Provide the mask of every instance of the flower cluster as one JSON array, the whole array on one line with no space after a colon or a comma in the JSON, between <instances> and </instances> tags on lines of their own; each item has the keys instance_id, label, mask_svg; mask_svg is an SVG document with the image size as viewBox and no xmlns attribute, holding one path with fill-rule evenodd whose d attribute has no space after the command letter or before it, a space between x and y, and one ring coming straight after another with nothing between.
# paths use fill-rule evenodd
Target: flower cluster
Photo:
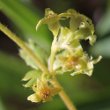
<instances>
[{"instance_id":1,"label":"flower cluster","mask_svg":"<svg viewBox=\"0 0 110 110\"><path fill-rule=\"evenodd\" d=\"M102 57L100 56L96 59L94 60L92 56L88 57L90 56L84 50L81 44L81 40L88 40L91 46L92 45L94 44L96 40L96 36L94 34L94 27L91 20L87 17L79 13L72 9L70 9L63 13L59 14L55 13L51 10L50 9L46 9L45 13L45 17L39 21L36 27L37 30L39 26L43 24L47 24L54 37L53 36L53 41L51 47L51 52L50 57L44 56L46 52L40 51L40 48L32 41L30 39L28 46L32 49L35 54L40 60L40 61L46 65L49 70L50 73L42 73L37 66L34 61L31 60L26 54L23 50L20 50L20 56L25 60L27 64L31 66L34 70L31 71L27 73L23 80L28 82L23 86L27 87L31 87L34 92L34 94L30 95L27 100L31 100L33 102L44 102L49 100L62 89L56 86L53 86L52 82L53 78L51 75L51 71L52 71L56 74L61 74L68 73L72 75L72 76L78 74L86 74L90 76L91 76L93 71L94 65L95 63L99 62ZM68 25L67 26L67 21L69 21Z\"/></svg>"},{"instance_id":2,"label":"flower cluster","mask_svg":"<svg viewBox=\"0 0 110 110\"><path fill-rule=\"evenodd\" d=\"M36 30L42 24L47 24L54 37L53 40L51 48L51 54L49 59L51 63L52 61L53 63L53 68L55 72L59 74L59 73L62 74L66 72L70 73L71 75L80 74L80 73L89 75L90 76L91 76L93 71L94 65L95 63L99 62L102 57L100 55L97 59L93 60L93 58L88 56L88 55L84 50L80 42L82 40L89 40L90 45L92 45L95 43L96 39L96 35L94 35L94 27L91 20L87 17L79 13L72 9L67 10L65 13L57 14L52 11L53 10L47 9L46 8L45 16L44 18L40 20L36 27ZM67 22L66 20L69 20L69 26L66 26L62 25L62 21L66 21ZM55 58L50 58L53 57Z\"/></svg>"}]
</instances>

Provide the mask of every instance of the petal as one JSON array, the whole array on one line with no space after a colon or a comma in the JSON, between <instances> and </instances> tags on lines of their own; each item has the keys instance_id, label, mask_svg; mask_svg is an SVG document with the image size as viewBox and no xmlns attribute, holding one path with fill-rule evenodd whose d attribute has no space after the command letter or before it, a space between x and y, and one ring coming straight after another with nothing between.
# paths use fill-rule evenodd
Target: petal
<instances>
[{"instance_id":1,"label":"petal","mask_svg":"<svg viewBox=\"0 0 110 110\"><path fill-rule=\"evenodd\" d=\"M25 81L29 81L25 84L24 83L24 87L32 87L33 84L37 82L36 81L40 76L42 73L40 70L32 70L28 72L27 72L23 79L21 80Z\"/></svg>"},{"instance_id":2,"label":"petal","mask_svg":"<svg viewBox=\"0 0 110 110\"><path fill-rule=\"evenodd\" d=\"M36 103L41 101L41 99L36 95L38 94L33 94L29 96L28 96L27 100L31 101L32 102L36 102Z\"/></svg>"},{"instance_id":3,"label":"petal","mask_svg":"<svg viewBox=\"0 0 110 110\"><path fill-rule=\"evenodd\" d=\"M37 30L39 26L43 24L47 24L49 28L49 29L53 34L55 38L57 35L58 35L60 27L59 19L60 19L58 15L48 8L45 10L45 17L39 21L37 25L36 26L36 30Z\"/></svg>"},{"instance_id":4,"label":"petal","mask_svg":"<svg viewBox=\"0 0 110 110\"><path fill-rule=\"evenodd\" d=\"M93 60L94 65L95 64L99 62L102 58L102 56L99 56L97 59Z\"/></svg>"}]
</instances>

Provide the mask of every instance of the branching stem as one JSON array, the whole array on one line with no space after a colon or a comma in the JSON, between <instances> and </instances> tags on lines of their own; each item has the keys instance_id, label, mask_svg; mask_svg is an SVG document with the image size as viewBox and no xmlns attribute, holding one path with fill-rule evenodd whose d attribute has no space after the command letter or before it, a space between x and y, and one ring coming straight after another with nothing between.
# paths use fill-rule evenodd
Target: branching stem
<instances>
[{"instance_id":1,"label":"branching stem","mask_svg":"<svg viewBox=\"0 0 110 110\"><path fill-rule=\"evenodd\" d=\"M30 48L26 45L24 41L23 41L11 31L5 26L4 25L0 23L0 32L1 30L4 34L8 35L6 36L8 37L13 41L21 48L28 54L33 61L35 61L36 65L38 65L39 68L44 72L49 73L48 69L47 68L37 57ZM68 110L76 110L76 109L72 102L68 96L63 89L59 94L59 95L65 104L67 106ZM58 86L62 88L62 87L56 79L52 81L54 86ZM51 73L53 70L52 69L53 65L51 68Z\"/></svg>"}]
</instances>

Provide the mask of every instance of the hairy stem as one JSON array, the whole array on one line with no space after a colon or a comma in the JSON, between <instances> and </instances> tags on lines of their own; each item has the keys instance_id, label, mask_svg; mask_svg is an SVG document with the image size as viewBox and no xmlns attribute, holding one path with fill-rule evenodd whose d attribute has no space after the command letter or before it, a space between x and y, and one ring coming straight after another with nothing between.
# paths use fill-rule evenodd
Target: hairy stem
<instances>
[{"instance_id":1,"label":"hairy stem","mask_svg":"<svg viewBox=\"0 0 110 110\"><path fill-rule=\"evenodd\" d=\"M49 73L48 69L47 68L37 57L33 52L25 43L26 42L24 42L17 36L7 28L7 27L0 23L0 32L1 30L4 34L8 35L6 36L8 37L13 41L21 48L28 54L33 61L35 61L36 65L38 65L39 68L44 72ZM59 94L61 98L69 110L76 110L75 106L72 104L72 102L68 96L63 89ZM56 79L52 81L54 86L58 86L62 88L62 87ZM54 66L51 67L51 73L53 71L52 67Z\"/></svg>"}]
</instances>

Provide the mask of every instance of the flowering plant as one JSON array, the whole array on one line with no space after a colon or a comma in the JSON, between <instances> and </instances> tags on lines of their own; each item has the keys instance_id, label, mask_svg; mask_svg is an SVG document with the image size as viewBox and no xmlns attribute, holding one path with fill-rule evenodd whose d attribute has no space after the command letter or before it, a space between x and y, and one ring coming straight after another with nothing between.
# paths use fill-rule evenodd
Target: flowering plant
<instances>
[{"instance_id":1,"label":"flowering plant","mask_svg":"<svg viewBox=\"0 0 110 110\"><path fill-rule=\"evenodd\" d=\"M27 64L28 65L32 67L32 70L27 73L23 79L23 81L27 81L27 83L23 85L25 86L23 87L30 87L33 91L34 93L27 98L29 100L33 102L45 102L51 100L54 95L59 94L62 99L67 107L71 110L76 110L71 101L62 88L62 87L57 80L56 75L64 74L69 74L72 76L79 74L86 74L89 76L91 76L93 72L94 67L94 63L95 64L100 61L102 57L100 55L97 59L93 59L93 57L88 55L83 48L81 44L81 40L89 40L90 45L94 44L96 40L96 36L94 33L94 26L89 18L84 15L83 15L72 9L70 9L63 13L59 14L58 14L47 8L45 11L45 17L39 21L36 27L36 31L42 24L47 24L50 31L52 32L53 36L53 40L52 42L50 56L43 50L31 39L30 38L28 43L24 42L20 39L7 28L4 25L0 24L0 28L4 33L8 35L8 37L18 44L20 47L19 53L22 58L24 59Z\"/></svg>"}]
</instances>

